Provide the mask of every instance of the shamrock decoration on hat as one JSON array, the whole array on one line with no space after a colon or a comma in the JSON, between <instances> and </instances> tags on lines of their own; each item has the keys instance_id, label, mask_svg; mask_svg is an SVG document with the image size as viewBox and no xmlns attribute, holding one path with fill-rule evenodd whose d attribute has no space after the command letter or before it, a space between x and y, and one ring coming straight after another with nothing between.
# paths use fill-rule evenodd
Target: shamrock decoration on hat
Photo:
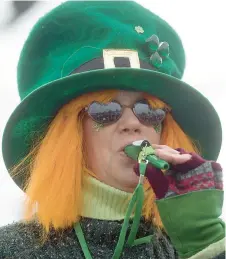
<instances>
[{"instance_id":1,"label":"shamrock decoration on hat","mask_svg":"<svg viewBox=\"0 0 226 259\"><path fill-rule=\"evenodd\" d=\"M154 35L151 36L151 37L146 40L146 41L148 44L151 51L150 61L153 66L157 68L159 68L161 67L164 60L166 58L169 56L169 44L166 42L162 42L160 43L158 36Z\"/></svg>"}]
</instances>

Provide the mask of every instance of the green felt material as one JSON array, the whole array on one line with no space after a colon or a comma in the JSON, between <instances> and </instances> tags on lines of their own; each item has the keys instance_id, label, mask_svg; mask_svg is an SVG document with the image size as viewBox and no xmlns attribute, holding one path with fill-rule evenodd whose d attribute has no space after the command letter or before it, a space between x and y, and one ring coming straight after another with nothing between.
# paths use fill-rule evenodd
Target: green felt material
<instances>
[{"instance_id":1,"label":"green felt material","mask_svg":"<svg viewBox=\"0 0 226 259\"><path fill-rule=\"evenodd\" d=\"M30 150L36 138L43 132L62 106L82 94L105 89L117 89L147 92L159 98L171 106L173 116L185 132L201 146L203 156L207 159L215 160L219 154L221 143L221 126L219 118L215 110L208 100L198 91L181 80L185 66L185 56L182 42L173 28L158 16L134 2L130 1L67 1L42 17L32 29L25 43L20 56L18 67L18 88L21 102L13 112L6 125L2 139L3 158L8 169L19 162ZM150 43L146 40L154 34L158 36L160 43L156 45L156 53L162 54L162 64L150 69L136 68L112 68L100 69L69 75L72 71L95 58L103 58L103 49L129 49L137 51L140 61L147 63L151 66L152 62L149 58L154 55ZM19 188L24 188L24 182L28 175L13 177ZM161 42L167 42L169 46L169 57L166 48L162 48ZM136 29L138 25L144 30Z\"/></svg>"},{"instance_id":2,"label":"green felt material","mask_svg":"<svg viewBox=\"0 0 226 259\"><path fill-rule=\"evenodd\" d=\"M172 243L178 252L180 258L186 258L190 257L213 243L218 241L225 237L225 223L218 217L222 214L223 198L223 191L219 190L200 190L202 191L192 192L156 201L163 224L170 238Z\"/></svg>"}]
</instances>

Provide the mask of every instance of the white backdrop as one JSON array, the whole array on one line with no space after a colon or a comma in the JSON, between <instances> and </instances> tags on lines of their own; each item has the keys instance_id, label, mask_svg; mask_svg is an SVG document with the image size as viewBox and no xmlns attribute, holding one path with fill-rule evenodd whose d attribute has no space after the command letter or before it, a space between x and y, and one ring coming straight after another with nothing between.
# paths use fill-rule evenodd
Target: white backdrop
<instances>
[{"instance_id":1,"label":"white backdrop","mask_svg":"<svg viewBox=\"0 0 226 259\"><path fill-rule=\"evenodd\" d=\"M185 74L183 79L195 87L200 91L212 102L220 116L222 123L223 131L224 135L226 131L226 124L225 107L226 99L225 90L226 86L225 71L226 50L225 47L225 30L226 18L225 13L224 0L206 1L202 0L198 1L164 0L161 1L157 0L140 0L139 2L168 21L178 32L182 39L185 48L187 59L187 64ZM2 137L3 130L8 118L17 105L20 101L18 96L16 82L16 68L19 55L23 44L31 28L38 18L53 7L64 1L44 1L39 3L36 7L25 14L16 24L6 31L0 31L0 76L1 80L0 89L0 137ZM24 195L20 190L13 182L8 175L1 156L0 157L0 226L19 220L22 216L22 202ZM225 163L224 159L226 154L226 141L223 137L223 143L221 152L218 160L224 168ZM10 15L7 5L3 5L1 1L0 6L0 23L4 13ZM222 217L226 219L225 207ZM136 24L139 25L139 20Z\"/></svg>"}]
</instances>

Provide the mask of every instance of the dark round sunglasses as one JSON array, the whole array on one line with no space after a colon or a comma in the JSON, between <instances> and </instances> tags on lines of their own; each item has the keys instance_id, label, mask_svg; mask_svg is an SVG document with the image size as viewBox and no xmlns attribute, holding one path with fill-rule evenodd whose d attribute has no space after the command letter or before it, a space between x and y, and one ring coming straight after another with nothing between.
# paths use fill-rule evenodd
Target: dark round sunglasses
<instances>
[{"instance_id":1,"label":"dark round sunglasses","mask_svg":"<svg viewBox=\"0 0 226 259\"><path fill-rule=\"evenodd\" d=\"M131 106L128 106L122 105L116 101L112 101L106 104L100 103L95 101L88 105L85 109L85 110L92 119L96 122L105 125L113 123L120 119L122 115L124 107L125 108L131 108L134 114L142 124L151 125L159 125L164 119L166 115L166 114L169 110L168 108L158 109L152 109L151 105L146 101L141 101L137 102Z\"/></svg>"}]
</instances>

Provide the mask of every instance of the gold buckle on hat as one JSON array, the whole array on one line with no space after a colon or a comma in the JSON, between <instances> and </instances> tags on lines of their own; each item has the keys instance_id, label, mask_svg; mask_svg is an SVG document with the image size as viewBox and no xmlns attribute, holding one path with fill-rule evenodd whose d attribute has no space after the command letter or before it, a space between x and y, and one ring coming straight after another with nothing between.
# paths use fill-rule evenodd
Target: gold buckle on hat
<instances>
[{"instance_id":1,"label":"gold buckle on hat","mask_svg":"<svg viewBox=\"0 0 226 259\"><path fill-rule=\"evenodd\" d=\"M126 49L104 49L103 52L104 67L107 68L115 68L114 58L118 57L127 58L129 59L131 68L140 68L140 62L138 54L138 52L134 50Z\"/></svg>"}]
</instances>

